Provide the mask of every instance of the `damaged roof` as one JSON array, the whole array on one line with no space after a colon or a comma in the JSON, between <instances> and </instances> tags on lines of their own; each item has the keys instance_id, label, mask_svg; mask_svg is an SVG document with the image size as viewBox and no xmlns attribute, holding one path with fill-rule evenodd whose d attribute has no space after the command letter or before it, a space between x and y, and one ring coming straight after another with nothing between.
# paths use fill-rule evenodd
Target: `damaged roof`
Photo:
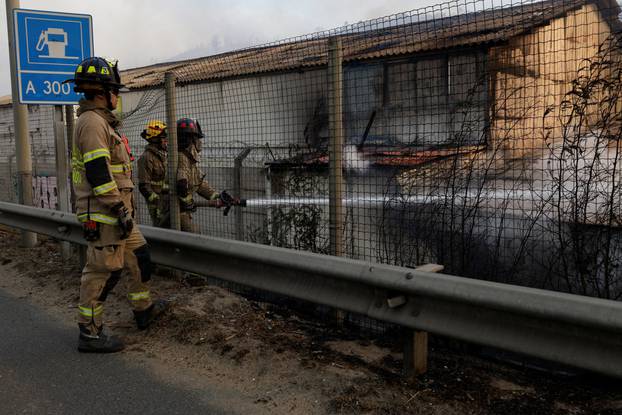
<instances>
[{"instance_id":1,"label":"damaged roof","mask_svg":"<svg viewBox=\"0 0 622 415\"><path fill-rule=\"evenodd\" d=\"M336 34L342 41L344 62L429 52L458 47L470 47L478 45L499 43L529 31L569 12L590 3L597 4L603 17L617 33L621 28L619 18L620 8L615 0L547 0L517 6L479 11L451 16L442 16L452 9L448 6L427 8L432 12L421 14L416 13L397 15L392 18L362 23L347 29L352 33ZM303 38L288 40L265 46L240 50L212 56L154 65L122 71L122 79L129 89L149 88L163 85L165 72L173 71L179 83L187 83L214 80L254 74L310 68L327 65L328 32Z\"/></svg>"}]
</instances>

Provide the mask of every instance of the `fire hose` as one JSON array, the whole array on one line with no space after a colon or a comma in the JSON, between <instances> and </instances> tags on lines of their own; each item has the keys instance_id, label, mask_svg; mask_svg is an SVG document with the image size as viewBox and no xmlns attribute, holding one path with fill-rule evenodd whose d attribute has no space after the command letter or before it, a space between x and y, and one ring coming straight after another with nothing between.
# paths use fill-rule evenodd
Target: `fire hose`
<instances>
[{"instance_id":1,"label":"fire hose","mask_svg":"<svg viewBox=\"0 0 622 415\"><path fill-rule=\"evenodd\" d=\"M246 199L241 199L231 196L225 189L219 195L218 199L214 200L204 201L199 201L195 202L195 207L224 207L223 215L227 216L232 207L235 206L246 207L247 203Z\"/></svg>"}]
</instances>

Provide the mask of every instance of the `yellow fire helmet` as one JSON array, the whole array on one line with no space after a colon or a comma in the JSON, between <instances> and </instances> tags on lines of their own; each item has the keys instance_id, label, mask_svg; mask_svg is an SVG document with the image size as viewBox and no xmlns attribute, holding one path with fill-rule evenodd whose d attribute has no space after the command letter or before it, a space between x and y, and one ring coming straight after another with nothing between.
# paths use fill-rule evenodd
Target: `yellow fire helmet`
<instances>
[{"instance_id":1,"label":"yellow fire helmet","mask_svg":"<svg viewBox=\"0 0 622 415\"><path fill-rule=\"evenodd\" d=\"M141 137L147 141L151 141L157 138L167 138L167 128L166 124L162 121L158 120L153 120L148 122L145 130L141 133Z\"/></svg>"}]
</instances>

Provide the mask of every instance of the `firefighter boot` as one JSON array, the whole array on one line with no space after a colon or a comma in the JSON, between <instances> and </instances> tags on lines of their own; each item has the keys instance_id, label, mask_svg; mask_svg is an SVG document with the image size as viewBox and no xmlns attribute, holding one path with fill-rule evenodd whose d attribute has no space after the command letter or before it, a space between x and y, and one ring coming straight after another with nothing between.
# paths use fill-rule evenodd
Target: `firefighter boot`
<instances>
[{"instance_id":1,"label":"firefighter boot","mask_svg":"<svg viewBox=\"0 0 622 415\"><path fill-rule=\"evenodd\" d=\"M169 306L168 300L159 299L152 303L146 310L140 311L134 311L134 315L137 326L139 330L144 330L148 328L152 322L154 322L158 317L164 313Z\"/></svg>"},{"instance_id":2,"label":"firefighter boot","mask_svg":"<svg viewBox=\"0 0 622 415\"><path fill-rule=\"evenodd\" d=\"M114 353L123 350L124 345L118 337L108 334L104 332L103 326L98 329L97 328L94 334L86 325L79 324L80 333L78 347L79 352L88 353Z\"/></svg>"}]
</instances>

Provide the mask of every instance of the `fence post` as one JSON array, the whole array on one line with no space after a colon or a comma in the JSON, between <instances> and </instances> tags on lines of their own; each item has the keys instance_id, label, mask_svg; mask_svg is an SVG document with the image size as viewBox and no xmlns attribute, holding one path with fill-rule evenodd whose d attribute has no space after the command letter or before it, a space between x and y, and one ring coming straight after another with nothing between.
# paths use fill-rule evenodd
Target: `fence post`
<instances>
[{"instance_id":1,"label":"fence post","mask_svg":"<svg viewBox=\"0 0 622 415\"><path fill-rule=\"evenodd\" d=\"M67 143L70 153L72 150L73 141L74 119L74 109L73 105L66 105L65 108L66 135L67 139Z\"/></svg>"},{"instance_id":2,"label":"fence post","mask_svg":"<svg viewBox=\"0 0 622 415\"><path fill-rule=\"evenodd\" d=\"M73 153L73 141L74 119L74 109L72 105L65 105L65 115L66 131L68 154L70 157ZM70 187L70 198L71 212L75 212L74 201L73 189L74 188Z\"/></svg>"},{"instance_id":3,"label":"fence post","mask_svg":"<svg viewBox=\"0 0 622 415\"><path fill-rule=\"evenodd\" d=\"M171 224L170 225L172 230L180 230L180 219L179 204L176 187L177 183L178 150L177 143L176 114L176 95L175 86L176 78L173 72L165 72L165 79L166 113L167 120L168 142L168 170L169 192L170 206L169 208Z\"/></svg>"},{"instance_id":4,"label":"fence post","mask_svg":"<svg viewBox=\"0 0 622 415\"><path fill-rule=\"evenodd\" d=\"M241 171L243 162L250 153L252 149L250 147L246 147L237 155L234 161L234 174L233 191L235 197L241 197L241 190L242 176ZM243 210L239 205L234 207L236 222L236 239L242 241L244 238L244 223Z\"/></svg>"},{"instance_id":5,"label":"fence post","mask_svg":"<svg viewBox=\"0 0 622 415\"><path fill-rule=\"evenodd\" d=\"M70 212L69 203L68 188L67 183L69 175L68 170L67 145L65 139L65 127L63 121L63 109L62 105L54 105L54 124L53 122L54 130L56 161L56 171L58 195L58 207L61 212ZM61 242L61 255L65 261L71 257L71 245L67 242Z\"/></svg>"},{"instance_id":6,"label":"fence post","mask_svg":"<svg viewBox=\"0 0 622 415\"><path fill-rule=\"evenodd\" d=\"M329 228L330 250L331 255L344 256L344 231L343 224L344 220L343 199L344 186L342 164L343 140L343 59L341 39L335 36L329 39L328 62L328 99L330 139L329 148Z\"/></svg>"},{"instance_id":7,"label":"fence post","mask_svg":"<svg viewBox=\"0 0 622 415\"><path fill-rule=\"evenodd\" d=\"M12 92L12 99L14 118L14 126L16 153L16 159L18 179L18 200L20 204L33 207L32 167L31 149L28 125L28 117L27 106L19 103L19 88L16 70L16 60L15 51L18 49L15 43L13 17L13 10L20 7L19 0L6 0L6 11L9 49ZM34 247L37 242L37 237L35 233L25 231L21 231L21 245L25 247Z\"/></svg>"},{"instance_id":8,"label":"fence post","mask_svg":"<svg viewBox=\"0 0 622 415\"><path fill-rule=\"evenodd\" d=\"M68 153L70 157L73 155L73 147L74 137L73 137L75 121L74 109L73 105L65 105L65 114L67 145L69 150ZM74 251L78 253L80 268L84 268L86 261L86 246L78 244L74 244ZM71 212L75 212L75 197L72 185L70 187L70 198Z\"/></svg>"}]
</instances>

